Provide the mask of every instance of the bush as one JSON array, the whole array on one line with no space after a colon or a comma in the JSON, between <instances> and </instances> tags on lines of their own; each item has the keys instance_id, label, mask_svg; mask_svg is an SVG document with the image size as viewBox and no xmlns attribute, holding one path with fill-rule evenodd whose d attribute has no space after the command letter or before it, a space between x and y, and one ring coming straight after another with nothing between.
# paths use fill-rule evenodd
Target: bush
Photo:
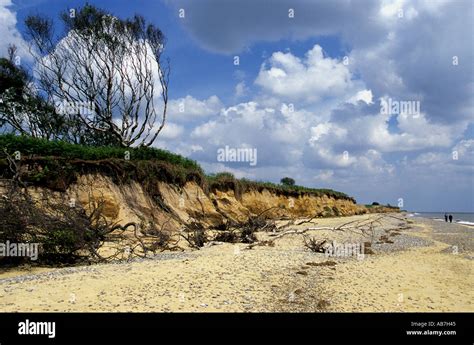
<instances>
[{"instance_id":1,"label":"bush","mask_svg":"<svg viewBox=\"0 0 474 345\"><path fill-rule=\"evenodd\" d=\"M217 180L235 180L235 178L233 174L229 172L223 172L213 175L209 175L212 176Z\"/></svg>"},{"instance_id":2,"label":"bush","mask_svg":"<svg viewBox=\"0 0 474 345\"><path fill-rule=\"evenodd\" d=\"M289 177L285 177L280 180L280 181L282 185L289 186L294 186L295 184L295 180Z\"/></svg>"}]
</instances>

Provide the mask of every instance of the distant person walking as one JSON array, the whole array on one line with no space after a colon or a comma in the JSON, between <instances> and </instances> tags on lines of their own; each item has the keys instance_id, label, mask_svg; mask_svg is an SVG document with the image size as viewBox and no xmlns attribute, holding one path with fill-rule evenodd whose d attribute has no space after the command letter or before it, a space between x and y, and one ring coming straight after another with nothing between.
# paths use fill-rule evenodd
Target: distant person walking
<instances>
[{"instance_id":1,"label":"distant person walking","mask_svg":"<svg viewBox=\"0 0 474 345\"><path fill-rule=\"evenodd\" d=\"M450 213L449 218L450 223L452 223L453 217Z\"/></svg>"},{"instance_id":2,"label":"distant person walking","mask_svg":"<svg viewBox=\"0 0 474 345\"><path fill-rule=\"evenodd\" d=\"M445 217L445 222L448 222L448 216L445 212L444 219Z\"/></svg>"}]
</instances>

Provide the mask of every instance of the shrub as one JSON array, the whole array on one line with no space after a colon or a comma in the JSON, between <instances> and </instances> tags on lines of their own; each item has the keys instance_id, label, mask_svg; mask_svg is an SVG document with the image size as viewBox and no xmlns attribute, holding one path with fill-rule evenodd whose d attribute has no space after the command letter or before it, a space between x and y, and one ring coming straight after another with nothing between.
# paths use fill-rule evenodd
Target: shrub
<instances>
[{"instance_id":1,"label":"shrub","mask_svg":"<svg viewBox=\"0 0 474 345\"><path fill-rule=\"evenodd\" d=\"M289 177L285 177L280 180L280 181L282 185L289 186L294 186L295 184L295 180Z\"/></svg>"},{"instance_id":2,"label":"shrub","mask_svg":"<svg viewBox=\"0 0 474 345\"><path fill-rule=\"evenodd\" d=\"M235 178L233 174L229 172L222 172L214 175L215 179L220 180L235 180Z\"/></svg>"}]
</instances>

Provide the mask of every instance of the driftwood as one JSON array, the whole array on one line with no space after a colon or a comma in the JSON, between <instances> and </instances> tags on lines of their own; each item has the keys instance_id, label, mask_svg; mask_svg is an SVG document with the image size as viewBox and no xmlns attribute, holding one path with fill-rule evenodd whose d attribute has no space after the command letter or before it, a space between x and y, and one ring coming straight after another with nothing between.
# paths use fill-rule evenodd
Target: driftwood
<instances>
[{"instance_id":1,"label":"driftwood","mask_svg":"<svg viewBox=\"0 0 474 345\"><path fill-rule=\"evenodd\" d=\"M314 238L309 238L305 236L304 235L304 239L305 247L309 248L311 251L321 253L325 253L330 244L326 239L319 240Z\"/></svg>"},{"instance_id":2,"label":"driftwood","mask_svg":"<svg viewBox=\"0 0 474 345\"><path fill-rule=\"evenodd\" d=\"M291 229L275 235L272 239L268 240L258 241L250 244L245 247L245 249L250 249L256 246L260 246L269 245L273 244L276 240L288 235L303 235L309 231L325 230L336 231L351 231L365 236L370 235L374 236L374 224L381 224L381 220L385 217L380 215L379 217L360 220L353 220L334 227L330 227L326 226L322 227L310 227L302 229ZM312 221L314 217L307 221L303 221L298 224L303 224ZM284 226L280 228L284 228Z\"/></svg>"}]
</instances>

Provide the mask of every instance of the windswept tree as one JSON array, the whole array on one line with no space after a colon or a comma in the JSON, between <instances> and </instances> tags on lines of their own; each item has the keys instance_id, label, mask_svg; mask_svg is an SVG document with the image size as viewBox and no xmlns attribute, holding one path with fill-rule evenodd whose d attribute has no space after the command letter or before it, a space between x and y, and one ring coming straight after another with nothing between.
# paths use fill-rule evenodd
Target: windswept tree
<instances>
[{"instance_id":1,"label":"windswept tree","mask_svg":"<svg viewBox=\"0 0 474 345\"><path fill-rule=\"evenodd\" d=\"M89 4L75 11L61 13L60 18L66 30L62 35L55 34L55 27L52 19L38 15L30 16L25 21L30 48L35 60L34 74L40 89L47 97L48 101L55 105L59 113L63 114L71 124L70 129L74 141L81 137L90 135L94 141L104 144L127 146L136 145L148 146L152 144L165 125L168 99L169 61L164 62L162 56L166 39L160 29L146 22L142 16L137 15L127 19L120 19Z\"/></svg>"}]
</instances>

